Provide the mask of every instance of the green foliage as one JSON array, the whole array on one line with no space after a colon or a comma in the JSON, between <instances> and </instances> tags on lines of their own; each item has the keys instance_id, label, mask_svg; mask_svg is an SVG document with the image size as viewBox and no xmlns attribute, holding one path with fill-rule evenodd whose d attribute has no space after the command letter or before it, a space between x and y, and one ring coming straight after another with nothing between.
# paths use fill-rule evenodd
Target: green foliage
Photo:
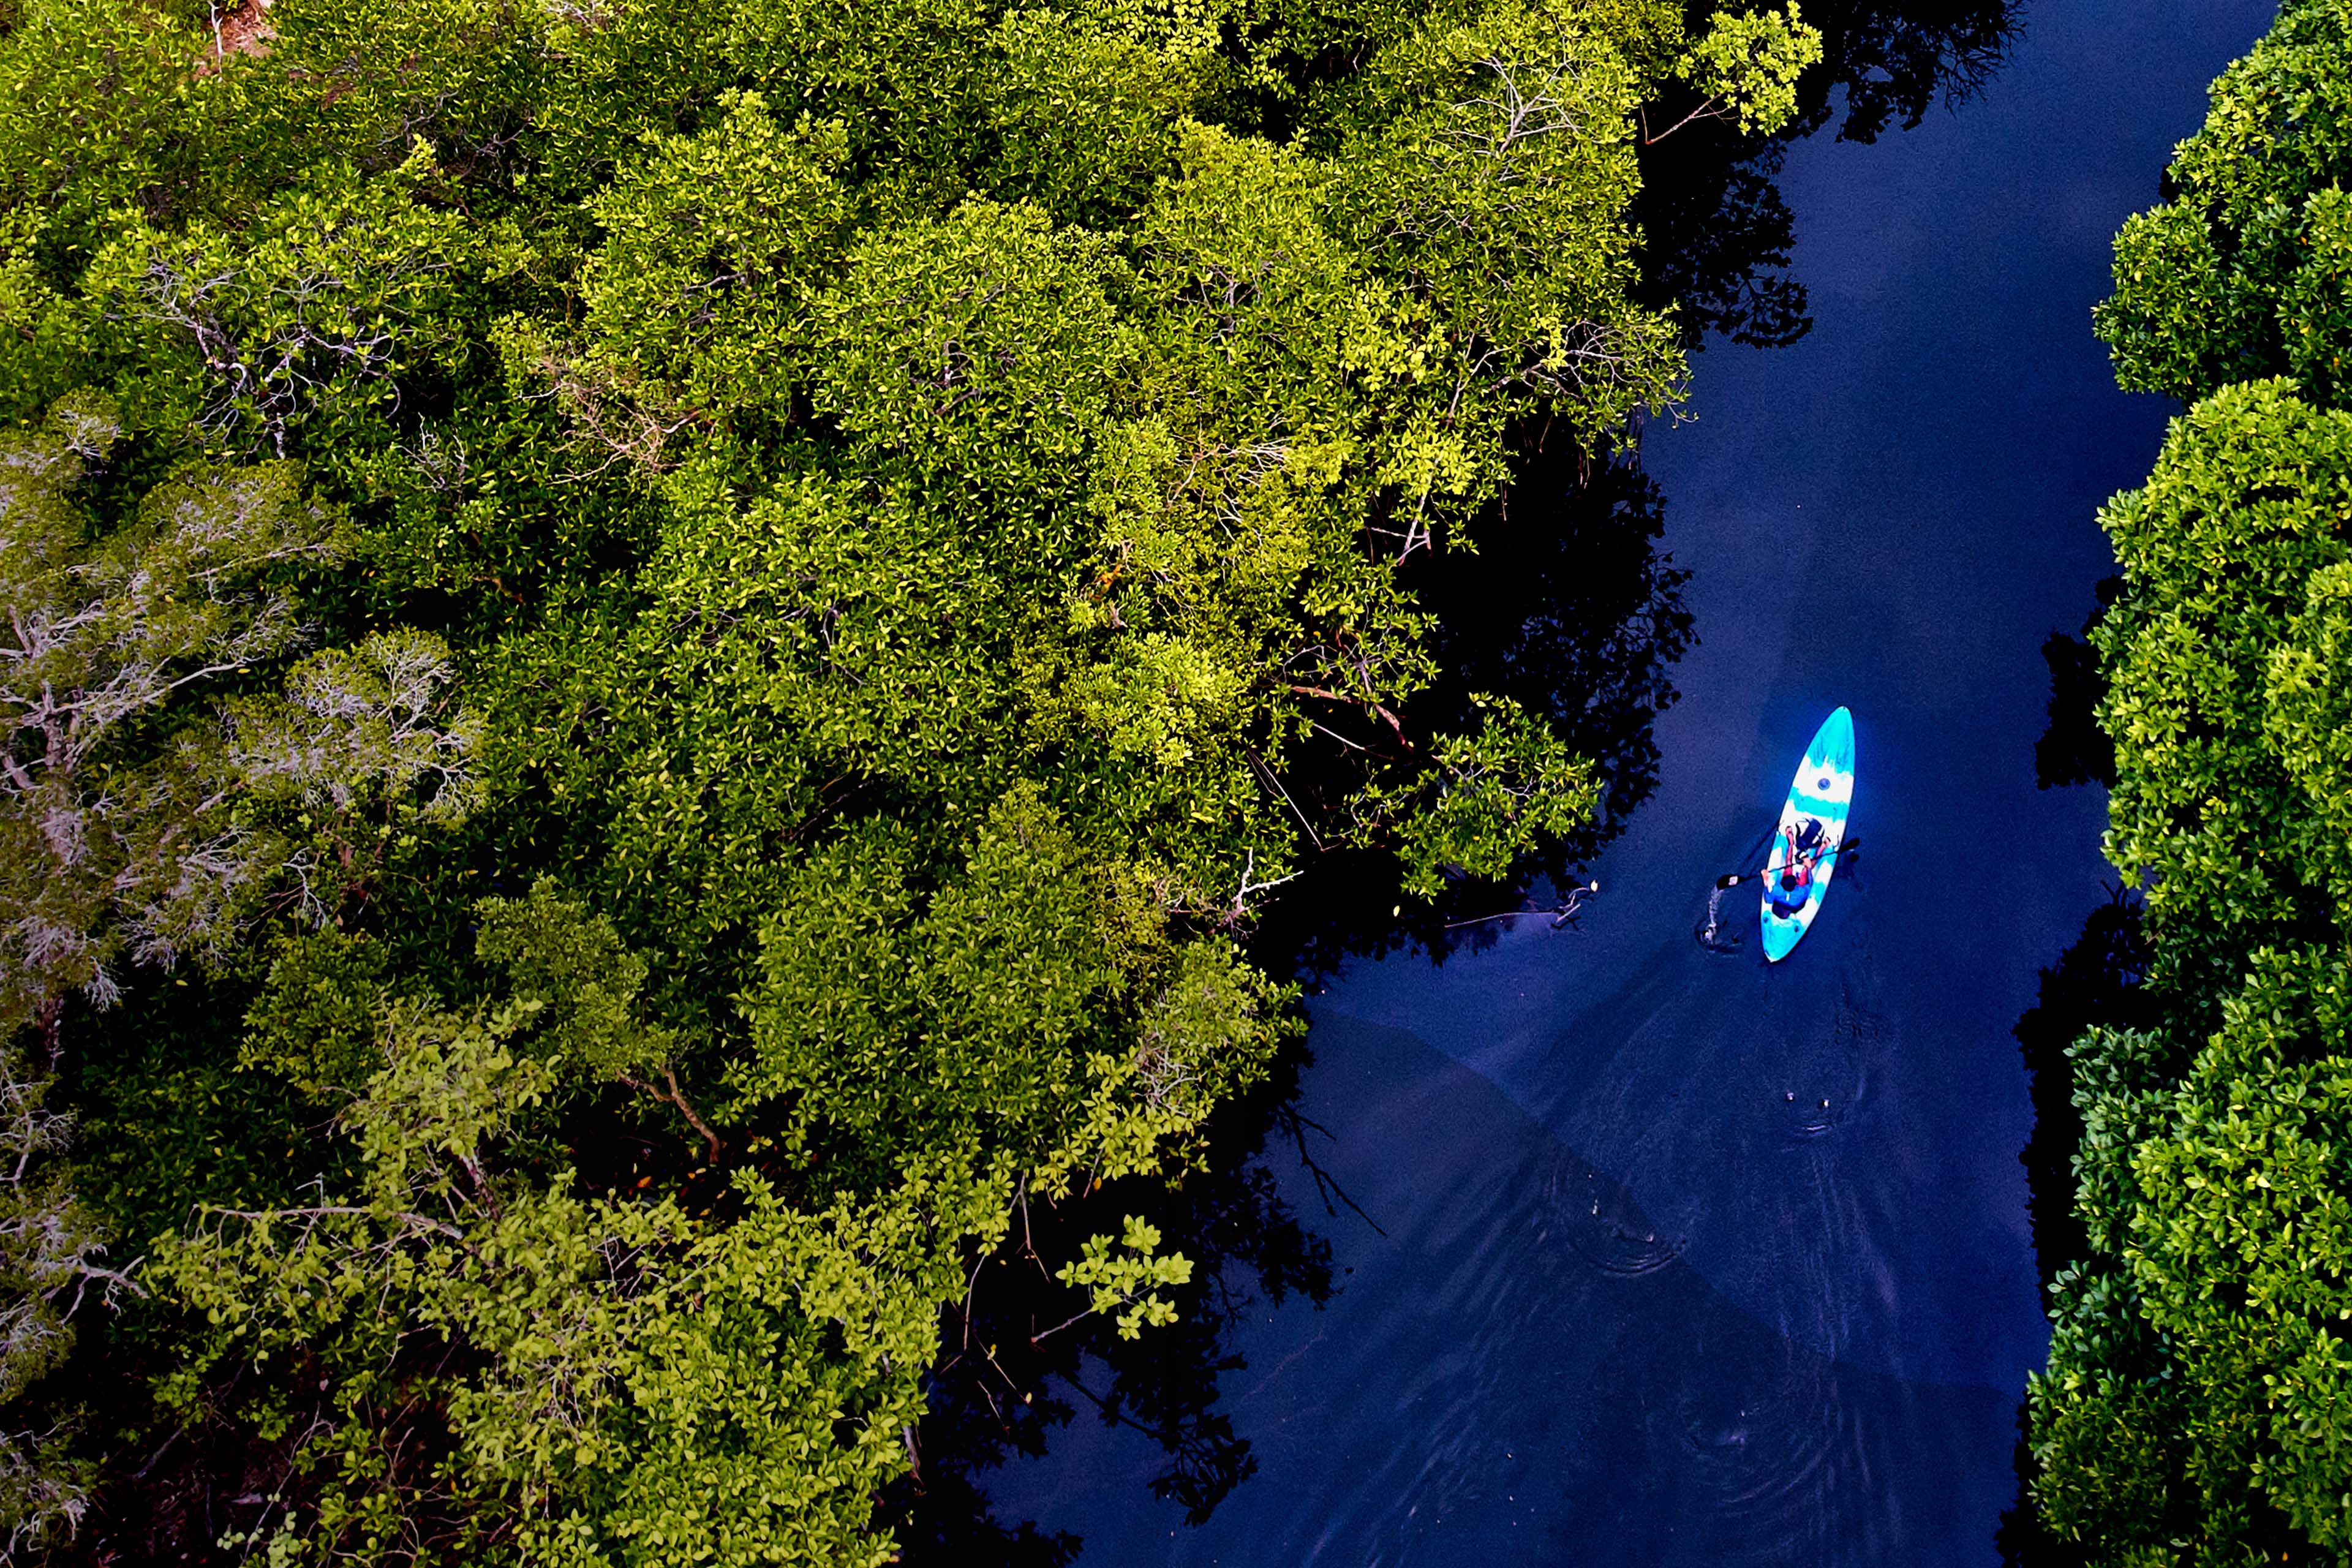
<instances>
[{"instance_id":1,"label":"green foliage","mask_svg":"<svg viewBox=\"0 0 2352 1568\"><path fill-rule=\"evenodd\" d=\"M331 1101L356 1092L382 1065L376 1040L376 1018L383 1001L387 957L381 943L368 937L330 931L289 932L279 938L262 991L245 1016L246 1030L237 1065L247 1071L265 1071L280 1078L308 1099Z\"/></svg>"},{"instance_id":2,"label":"green foliage","mask_svg":"<svg viewBox=\"0 0 2352 1568\"><path fill-rule=\"evenodd\" d=\"M2191 401L2232 382L2291 373L2310 402L2339 402L2352 309L2352 214L2339 183L2352 153L2352 14L2337 0L2291 0L2266 37L2212 84L2212 109L2203 128L2181 145L2168 177L2174 200L2127 221L2116 247L2116 295L2095 311L2099 330L2113 350L2120 385Z\"/></svg>"},{"instance_id":3,"label":"green foliage","mask_svg":"<svg viewBox=\"0 0 2352 1568\"><path fill-rule=\"evenodd\" d=\"M2150 928L2162 934L2158 967L2192 985L2224 986L2250 947L2291 929L2307 905L2316 868L2340 861L2344 841L2291 777L2271 721L2272 666L2305 606L2315 574L2352 556L2340 522L2352 500L2352 416L2312 409L2278 380L2231 385L2178 420L2147 488L2118 498L2103 515L2130 588L2095 636L2109 684L2100 720L2118 745L2117 781L2111 795L2108 855L2125 874L2146 883ZM2297 703L2324 700L2315 679Z\"/></svg>"},{"instance_id":4,"label":"green foliage","mask_svg":"<svg viewBox=\"0 0 2352 1568\"><path fill-rule=\"evenodd\" d=\"M2074 1166L2090 1254L2055 1279L2051 1366L2032 1387L2034 1494L2047 1522L2099 1563L2221 1564L2352 1551L2352 1185L2343 1166L2352 1095L2352 754L2344 737L2352 716L2352 415L2337 411L2352 322L2345 284L2352 219L2338 184L2352 168L2352 66L2341 5L2311 0L2285 6L2273 34L2217 82L2208 126L2181 148L2170 179L2179 199L2128 224L2117 242L2116 296L2099 313L2125 384L2189 398L2144 489L2116 499L2103 516L2125 571L2126 592L2095 635L2108 688L2099 718L2116 746L2107 853L2144 890L2160 1027L2091 1033L2070 1052L2084 1131Z\"/></svg>"},{"instance_id":5,"label":"green foliage","mask_svg":"<svg viewBox=\"0 0 2352 1568\"><path fill-rule=\"evenodd\" d=\"M125 1281L94 1261L104 1249L101 1229L71 1193L67 1170L54 1158L68 1142L70 1121L45 1104L53 1083L34 1075L14 1052L0 1047L0 1402L11 1401L66 1359L75 1334L66 1317L81 1294L100 1279L110 1293ZM41 1429L0 1431L0 1541L9 1553L51 1545L71 1535L87 1508L88 1466L62 1449L69 1420Z\"/></svg>"},{"instance_id":6,"label":"green foliage","mask_svg":"<svg viewBox=\"0 0 2352 1568\"><path fill-rule=\"evenodd\" d=\"M226 945L236 893L259 870L225 818L217 765L137 765L159 719L184 688L231 675L289 648L297 636L288 596L271 579L285 563L331 554L333 531L298 494L296 475L286 464L187 474L148 490L124 525L100 539L77 492L85 474L121 437L111 399L82 395L56 404L41 431L1 443L0 586L12 613L1 708L7 728L0 792L0 898L13 913L0 942L0 1028L49 1016L72 988L106 1001L119 989L111 969L125 952L163 961Z\"/></svg>"},{"instance_id":7,"label":"green foliage","mask_svg":"<svg viewBox=\"0 0 2352 1568\"><path fill-rule=\"evenodd\" d=\"M53 1037L65 994L77 989L102 1007L121 994L121 963L223 962L274 901L324 924L415 840L401 828L462 819L473 802L469 767L479 721L446 702L450 652L431 634L404 629L302 659L272 693L247 678L299 646L292 574L332 561L345 546L332 514L302 496L291 461L192 467L148 489L112 520L78 505L87 468L121 437L112 400L88 394L58 401L40 434L1 441L0 586L12 611L0 696L0 893L14 914L0 934L0 1028L36 1019ZM208 689L220 704L207 714L193 700Z\"/></svg>"},{"instance_id":8,"label":"green foliage","mask_svg":"<svg viewBox=\"0 0 2352 1568\"><path fill-rule=\"evenodd\" d=\"M1376 787L1358 798L1361 820L1375 822L1395 815L1405 821L1399 852L1407 891L1434 899L1448 869L1471 876L1498 877L1535 845L1570 831L1586 816L1599 797L1591 767L1514 703L1503 700L1473 699L1486 713L1486 723L1476 735L1438 737L1433 762L1401 797Z\"/></svg>"},{"instance_id":9,"label":"green foliage","mask_svg":"<svg viewBox=\"0 0 2352 1568\"><path fill-rule=\"evenodd\" d=\"M195 33L175 18L111 0L26 0L0 40L0 79L8 88L0 104L0 200L13 214L50 211L58 243L79 248L90 245L110 216L135 205L142 194L176 184L180 163L174 132L187 110L189 70L199 47Z\"/></svg>"},{"instance_id":10,"label":"green foliage","mask_svg":"<svg viewBox=\"0 0 2352 1568\"><path fill-rule=\"evenodd\" d=\"M487 1550L549 1563L832 1563L887 1561L889 1547L868 1535L873 1489L899 1469L937 1331L936 1303L957 1289L960 1241L1002 1235L1007 1167L951 1147L908 1158L882 1198L792 1208L757 1174L738 1174L736 1216L719 1226L695 1221L671 1198L582 1197L569 1170L536 1176L501 1163L509 1143L572 1075L529 1044L543 1004L530 998L456 1012L395 1000L375 1010L381 1068L338 1120L360 1156L352 1189L269 1210L205 1209L192 1230L160 1239L148 1274L159 1294L190 1317L189 1362L164 1384L164 1399L193 1420L233 1417L291 1448L289 1488L243 1540L290 1561L457 1561ZM505 952L513 933L539 938L520 973L545 976L598 943L576 910L542 891L485 910L485 947ZM1148 1285L1183 1283L1190 1268L1130 1226L1131 1258L1107 1263L1104 1288L1142 1321L1165 1321L1169 1308ZM533 917L572 939L553 959Z\"/></svg>"},{"instance_id":11,"label":"green foliage","mask_svg":"<svg viewBox=\"0 0 2352 1568\"><path fill-rule=\"evenodd\" d=\"M511 995L537 1011L539 1026L530 1049L564 1079L596 1083L656 1070L667 1064L674 1045L669 1033L639 1018L639 998L650 969L646 959L625 949L611 922L577 901L562 899L553 879L542 878L525 900L487 899L475 906L479 921L477 955L504 971Z\"/></svg>"},{"instance_id":12,"label":"green foliage","mask_svg":"<svg viewBox=\"0 0 2352 1568\"><path fill-rule=\"evenodd\" d=\"M2311 867L2325 878L2338 908L2352 908L2352 683L2344 678L2352 666L2352 562L2338 561L2311 574L2305 603L2273 655L2266 682L2264 721L2270 745L2315 817Z\"/></svg>"},{"instance_id":13,"label":"green foliage","mask_svg":"<svg viewBox=\"0 0 2352 1568\"><path fill-rule=\"evenodd\" d=\"M1003 74L988 112L999 150L989 174L992 186L1041 207L1059 219L1090 226L1143 207L1153 180L1170 167L1185 123L1223 84L1233 68L1218 56L1213 6L1187 16L1182 8L1133 5L1117 28L1088 25L1087 19L1050 9L1009 11L996 25L992 37Z\"/></svg>"},{"instance_id":14,"label":"green foliage","mask_svg":"<svg viewBox=\"0 0 2352 1568\"><path fill-rule=\"evenodd\" d=\"M291 1209L208 1212L192 1234L161 1238L149 1275L156 1289L201 1323L163 1397L194 1416L216 1399L206 1380L215 1364L291 1364L313 1395L299 1424L288 1391L266 1383L247 1386L246 1415L267 1439L295 1432L291 1476L316 1479L308 1518L287 1498L283 1514L251 1530L252 1542L325 1561L352 1550L375 1558L416 1555L438 1536L459 1551L479 1539L470 1502L512 1479L501 1437L551 1458L583 1397L593 1397L614 1329L610 1277L635 1252L681 1232L685 1222L673 1207L596 1205L502 1179L491 1163L495 1144L553 1085L551 1070L511 1047L532 1010L526 1005L466 1016L391 1002L377 1016L384 1065L341 1119L363 1161L360 1190ZM450 1412L461 1427L487 1430L489 1456L456 1473L404 1464L400 1438L450 1380L405 1352L418 1328L491 1359L489 1373L466 1379Z\"/></svg>"},{"instance_id":15,"label":"green foliage","mask_svg":"<svg viewBox=\"0 0 2352 1568\"><path fill-rule=\"evenodd\" d=\"M2352 1315L2352 1204L2338 1154L2352 1129L2352 1058L2342 1051L2352 1017L2352 973L2342 952L2262 951L2252 956L2244 988L2224 1004L2222 1023L2179 1081L2137 1089L2088 1079L2080 1208L2098 1251L2119 1261L2116 1277L2073 1274L2060 1280L2051 1372L2035 1384L2037 1442L2046 1474L2038 1493L2051 1524L2126 1563L2137 1548L2172 1562L2240 1563L2255 1528L2255 1493L2313 1544L2340 1552L2352 1541L2352 1519L2342 1500L2352 1422L2352 1357L2345 1353ZM2110 1054L2144 1054L2154 1042L2141 1037L2106 1043ZM2188 1549L2183 1556L2162 1552L2177 1537Z\"/></svg>"},{"instance_id":16,"label":"green foliage","mask_svg":"<svg viewBox=\"0 0 2352 1568\"><path fill-rule=\"evenodd\" d=\"M80 278L94 349L124 366L114 385L136 425L171 427L186 423L206 438L284 458L297 422L316 417L328 426L386 397L386 383L449 349L457 270L469 264L496 266L495 239L478 233L457 214L420 204L416 186L434 174L432 149L420 139L406 164L373 178L346 165L324 165L232 223L194 222L173 231L125 222Z\"/></svg>"},{"instance_id":17,"label":"green foliage","mask_svg":"<svg viewBox=\"0 0 2352 1568\"><path fill-rule=\"evenodd\" d=\"M1057 1280L1090 1290L1091 1312L1115 1312L1119 1338L1137 1339L1144 1326L1164 1326L1176 1321L1176 1309L1157 1289L1190 1283L1193 1266L1181 1254L1159 1255L1160 1231L1139 1217L1128 1215L1119 1239L1098 1234L1083 1243L1081 1258L1055 1271Z\"/></svg>"},{"instance_id":18,"label":"green foliage","mask_svg":"<svg viewBox=\"0 0 2352 1568\"><path fill-rule=\"evenodd\" d=\"M1211 937L1171 944L1148 887L1095 861L1033 792L1015 791L989 814L961 875L924 892L910 886L909 845L879 834L837 843L810 858L761 931L761 981L744 999L753 1049L730 1069L736 1118L781 1100L782 1135L793 1144L838 1140L837 1169L895 1163L917 1149L979 1141L1038 1155L1108 1141L1111 1178L1149 1164L1159 1134L1179 1132L1256 1076L1286 1028L1278 989L1235 963L1230 944Z\"/></svg>"},{"instance_id":19,"label":"green foliage","mask_svg":"<svg viewBox=\"0 0 2352 1568\"><path fill-rule=\"evenodd\" d=\"M1677 60L1677 72L1712 100L1720 102L1743 133L1778 129L1796 113L1796 84L1803 70L1822 58L1822 44L1818 32L1801 23L1799 6L1792 0L1786 11L1720 12L1712 18L1706 33Z\"/></svg>"},{"instance_id":20,"label":"green foliage","mask_svg":"<svg viewBox=\"0 0 2352 1568\"><path fill-rule=\"evenodd\" d=\"M575 361L541 343L538 350L569 407L596 437L647 462L657 460L663 441L682 425L722 419L731 410L758 403L760 389L787 367L774 356L789 346L805 347L813 331L807 298L837 248L851 194L835 175L847 155L847 139L838 124L779 127L758 95L746 93L723 98L724 119L698 135L658 141L651 160L591 204L589 213L606 237L579 274L587 349ZM518 345L532 343L534 328L525 320L514 323Z\"/></svg>"},{"instance_id":21,"label":"green foliage","mask_svg":"<svg viewBox=\"0 0 2352 1568\"><path fill-rule=\"evenodd\" d=\"M1240 947L1265 898L1330 843L1396 851L1415 893L1517 872L1593 811L1595 773L1530 710L1496 700L1470 733L1443 733L1433 621L1404 580L1424 554L1471 548L1531 430L1603 447L1684 376L1675 317L1636 298L1637 127L1646 100L1693 90L1746 132L1783 124L1820 37L1790 10L1726 13L1694 32L1664 0L1467 0L1441 6L1101 0L1024 11L971 0L278 1L226 31L183 0L27 0L1 36L0 583L45 643L11 651L0 851L0 1029L33 1021L89 1115L78 1175L110 1219L158 1242L142 1338L193 1468L240 1452L221 1551L310 1561L883 1562L875 1493L907 1467L939 1319L1020 1192L1043 1204L1103 1180L1182 1173L1214 1109L1256 1081L1297 1024L1288 993ZM1063 1262L1126 1334L1165 1321L1190 1267L1141 1230ZM204 965L121 999L139 960ZM623 1195L616 1120L650 1152Z\"/></svg>"}]
</instances>

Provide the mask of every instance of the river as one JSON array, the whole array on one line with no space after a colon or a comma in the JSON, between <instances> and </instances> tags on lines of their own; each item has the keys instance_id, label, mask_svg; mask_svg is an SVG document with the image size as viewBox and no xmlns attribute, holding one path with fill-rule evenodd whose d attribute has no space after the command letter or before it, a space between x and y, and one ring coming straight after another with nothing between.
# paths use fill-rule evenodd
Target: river
<instances>
[{"instance_id":1,"label":"river","mask_svg":"<svg viewBox=\"0 0 2352 1568\"><path fill-rule=\"evenodd\" d=\"M2050 964L2106 896L2097 790L2038 788L2032 754L2050 690L2042 639L2081 625L2111 563L2094 511L2148 469L2168 407L2116 393L2089 321L2121 219L2153 202L2170 148L2202 119L2205 86L2271 19L2257 0L2041 0L2027 6L2009 60L1966 105L1862 146L1821 134L1792 148L1780 178L1816 325L1797 345L1761 352L1715 342L1698 359L1685 423L1652 425L1643 444L1698 639L1675 673L1683 698L1657 721L1658 785L1593 868L1603 890L1570 930L1537 918L1440 965L1412 952L1349 963L1312 1002L1311 1065L1298 1089L1319 1164L1354 1203L1330 1215L1297 1163L1271 1160L1283 1191L1331 1243L1339 1288L1252 1311L1233 1334L1219 1408L1258 1467L1197 1525L1148 1488L1164 1456L1136 1431L1080 1419L985 1482L997 1513L1080 1537L1083 1562L1198 1563L1960 1564L1993 1563L1996 1520L2013 1501L2017 1404L2046 1346L2020 1156L2033 1118L2012 1028ZM1789 963L1763 964L1748 889L1726 901L1740 946L1719 955L1693 941L1711 879L1754 854L1813 725L1841 702L1856 715L1858 856Z\"/></svg>"}]
</instances>

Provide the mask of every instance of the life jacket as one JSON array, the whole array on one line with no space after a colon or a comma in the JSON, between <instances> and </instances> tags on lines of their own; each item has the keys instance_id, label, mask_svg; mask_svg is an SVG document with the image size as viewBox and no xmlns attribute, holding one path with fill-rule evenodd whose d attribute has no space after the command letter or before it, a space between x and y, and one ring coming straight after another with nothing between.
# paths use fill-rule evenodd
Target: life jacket
<instances>
[{"instance_id":1,"label":"life jacket","mask_svg":"<svg viewBox=\"0 0 2352 1568\"><path fill-rule=\"evenodd\" d=\"M1810 899L1814 880L1814 874L1811 866L1791 860L1778 872L1769 874L1767 898L1776 910L1787 918L1804 907Z\"/></svg>"}]
</instances>

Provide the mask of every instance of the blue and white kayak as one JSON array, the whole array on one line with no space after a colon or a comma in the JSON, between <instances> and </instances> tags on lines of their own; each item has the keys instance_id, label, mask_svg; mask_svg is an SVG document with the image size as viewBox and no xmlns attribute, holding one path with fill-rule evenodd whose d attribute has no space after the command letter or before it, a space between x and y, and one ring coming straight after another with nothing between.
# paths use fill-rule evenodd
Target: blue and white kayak
<instances>
[{"instance_id":1,"label":"blue and white kayak","mask_svg":"<svg viewBox=\"0 0 2352 1568\"><path fill-rule=\"evenodd\" d=\"M1777 962L1792 950L1810 928L1825 898L1846 829L1854 785L1854 738L1850 710L1842 705L1821 724L1806 751L1783 806L1765 874L1761 910L1762 942L1767 961ZM1792 841L1806 845L1806 858L1813 863L1810 885L1794 889L1783 889L1782 881Z\"/></svg>"}]
</instances>

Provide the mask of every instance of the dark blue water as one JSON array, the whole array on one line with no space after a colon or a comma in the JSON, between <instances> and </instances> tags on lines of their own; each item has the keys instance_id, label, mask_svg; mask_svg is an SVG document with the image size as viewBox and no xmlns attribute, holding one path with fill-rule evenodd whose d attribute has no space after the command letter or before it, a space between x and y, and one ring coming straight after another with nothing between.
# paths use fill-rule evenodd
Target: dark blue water
<instances>
[{"instance_id":1,"label":"dark blue water","mask_svg":"<svg viewBox=\"0 0 2352 1568\"><path fill-rule=\"evenodd\" d=\"M2032 1118L2011 1028L2049 964L2105 896L2097 792L2037 789L2032 756L2049 690L2042 639L2081 624L2111 565L2094 510L2147 470L2167 408L2116 394L2089 322L2120 220L2151 202L2172 144L2202 119L2205 84L2269 23L2263 0L2044 0L2028 8L2012 58L1973 103L1869 147L1816 139L1792 152L1782 180L1818 326L1790 350L1710 349L1697 363L1690 422L1646 437L1701 642L1679 668L1683 701L1660 721L1661 786L1597 868L1605 892L1575 931L1532 920L1479 955L1360 963L1318 999L1302 1109L1334 1135L1318 1156L1380 1230L1345 1210L1323 1226L1347 1274L1330 1302L1264 1311L1240 1334L1222 1406L1261 1467L1198 1528L1147 1489L1163 1458L1145 1437L1082 1421L1055 1435L1050 1454L990 1478L999 1513L1082 1535L1087 1562L1205 1563L1988 1564L1997 1517L2012 1500L2016 1405L2045 1347L2019 1156ZM1768 970L1756 949L1752 892L1726 902L1744 945L1727 958L1692 941L1714 875L1735 867L1768 828L1805 738L1835 704L1855 711L1859 780L1852 829L1865 847L1791 961ZM1321 1216L1309 1184L1291 1173L1293 1201Z\"/></svg>"}]
</instances>

